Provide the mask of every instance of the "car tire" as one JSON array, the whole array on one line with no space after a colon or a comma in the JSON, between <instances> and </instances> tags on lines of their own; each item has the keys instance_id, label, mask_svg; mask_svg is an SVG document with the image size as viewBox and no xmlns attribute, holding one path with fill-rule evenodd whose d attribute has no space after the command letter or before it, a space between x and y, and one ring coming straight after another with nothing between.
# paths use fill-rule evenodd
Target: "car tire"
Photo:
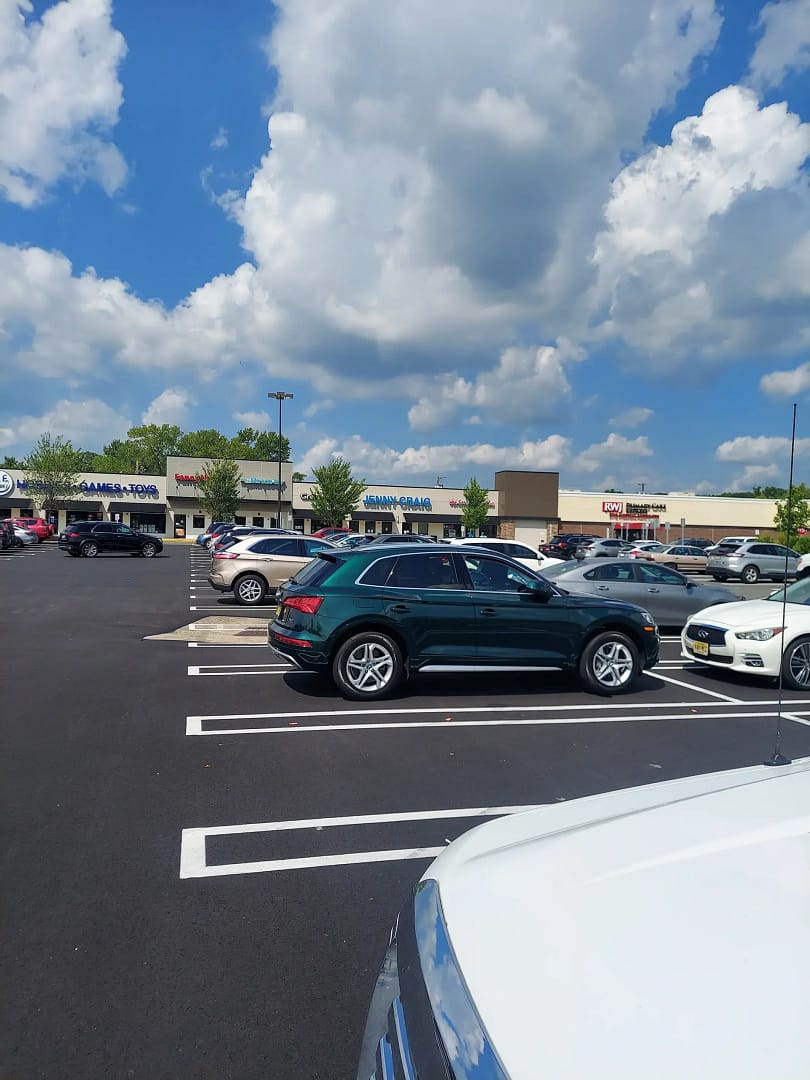
<instances>
[{"instance_id":1,"label":"car tire","mask_svg":"<svg viewBox=\"0 0 810 1080\"><path fill-rule=\"evenodd\" d=\"M267 592L267 586L263 578L256 574L246 574L234 581L233 592L237 603L244 606L256 606L263 601Z\"/></svg>"},{"instance_id":2,"label":"car tire","mask_svg":"<svg viewBox=\"0 0 810 1080\"><path fill-rule=\"evenodd\" d=\"M760 579L760 573L758 567L754 565L750 565L743 568L741 572L741 580L747 584L755 584Z\"/></svg>"},{"instance_id":3,"label":"car tire","mask_svg":"<svg viewBox=\"0 0 810 1080\"><path fill-rule=\"evenodd\" d=\"M72 557L78 557L80 556L80 552L76 550L72 549L68 550L68 555Z\"/></svg>"},{"instance_id":4,"label":"car tire","mask_svg":"<svg viewBox=\"0 0 810 1080\"><path fill-rule=\"evenodd\" d=\"M394 640L384 633L369 630L351 636L338 648L332 663L332 678L343 696L352 700L376 700L391 694L401 683L404 672L404 664L401 650Z\"/></svg>"},{"instance_id":5,"label":"car tire","mask_svg":"<svg viewBox=\"0 0 810 1080\"><path fill-rule=\"evenodd\" d=\"M723 582L727 581L727 576L722 574L712 573L711 576L714 580L719 582Z\"/></svg>"},{"instance_id":6,"label":"car tire","mask_svg":"<svg viewBox=\"0 0 810 1080\"><path fill-rule=\"evenodd\" d=\"M157 545L150 541L146 541L142 546L140 550L140 555L145 558L153 558L157 553Z\"/></svg>"},{"instance_id":7,"label":"car tire","mask_svg":"<svg viewBox=\"0 0 810 1080\"><path fill-rule=\"evenodd\" d=\"M97 556L99 552L99 545L94 541L86 541L81 545L80 552L81 556L87 558L93 558Z\"/></svg>"},{"instance_id":8,"label":"car tire","mask_svg":"<svg viewBox=\"0 0 810 1080\"><path fill-rule=\"evenodd\" d=\"M669 562L670 563L665 563L664 566L673 570L678 570L678 566L677 563Z\"/></svg>"},{"instance_id":9,"label":"car tire","mask_svg":"<svg viewBox=\"0 0 810 1080\"><path fill-rule=\"evenodd\" d=\"M782 677L784 686L794 690L807 691L810 687L810 638L805 637L796 639L785 648L782 664Z\"/></svg>"},{"instance_id":10,"label":"car tire","mask_svg":"<svg viewBox=\"0 0 810 1080\"><path fill-rule=\"evenodd\" d=\"M628 691L636 680L641 671L638 649L629 637L619 631L605 631L595 636L587 642L580 657L579 666L579 677L588 691L605 696L610 696Z\"/></svg>"}]
</instances>

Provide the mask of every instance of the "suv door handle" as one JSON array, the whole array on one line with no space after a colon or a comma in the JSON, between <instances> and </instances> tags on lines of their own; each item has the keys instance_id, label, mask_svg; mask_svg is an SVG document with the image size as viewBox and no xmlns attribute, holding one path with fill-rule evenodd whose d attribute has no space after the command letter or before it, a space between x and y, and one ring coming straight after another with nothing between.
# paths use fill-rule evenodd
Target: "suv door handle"
<instances>
[{"instance_id":1,"label":"suv door handle","mask_svg":"<svg viewBox=\"0 0 810 1080\"><path fill-rule=\"evenodd\" d=\"M496 609L492 607L486 607L479 610L479 613L484 616L493 617L497 615Z\"/></svg>"},{"instance_id":2,"label":"suv door handle","mask_svg":"<svg viewBox=\"0 0 810 1080\"><path fill-rule=\"evenodd\" d=\"M609 586L603 585L597 586L598 591L609 591Z\"/></svg>"},{"instance_id":3,"label":"suv door handle","mask_svg":"<svg viewBox=\"0 0 810 1080\"><path fill-rule=\"evenodd\" d=\"M408 605L404 603L399 603L391 606L389 609L391 612L399 614L402 613L407 613L410 609Z\"/></svg>"},{"instance_id":4,"label":"suv door handle","mask_svg":"<svg viewBox=\"0 0 810 1080\"><path fill-rule=\"evenodd\" d=\"M650 593L659 593L660 591L661 590L657 587L648 587L647 591Z\"/></svg>"}]
</instances>

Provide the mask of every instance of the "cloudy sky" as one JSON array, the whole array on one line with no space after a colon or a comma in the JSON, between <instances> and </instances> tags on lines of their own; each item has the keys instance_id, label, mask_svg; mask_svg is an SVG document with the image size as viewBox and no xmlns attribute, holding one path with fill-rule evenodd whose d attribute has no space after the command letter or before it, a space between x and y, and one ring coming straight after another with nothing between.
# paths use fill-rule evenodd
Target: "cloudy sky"
<instances>
[{"instance_id":1,"label":"cloudy sky","mask_svg":"<svg viewBox=\"0 0 810 1080\"><path fill-rule=\"evenodd\" d=\"M799 401L797 478L810 481L810 0L544 0L512 4L485 0L300 0L196 3L0 0L0 453L23 454L45 428L92 450L141 421L234 431L245 424L276 427L268 390L293 392L283 417L295 460L305 472L341 452L369 482L491 482L496 468L559 469L563 487L716 491L784 480L793 401Z\"/></svg>"}]
</instances>

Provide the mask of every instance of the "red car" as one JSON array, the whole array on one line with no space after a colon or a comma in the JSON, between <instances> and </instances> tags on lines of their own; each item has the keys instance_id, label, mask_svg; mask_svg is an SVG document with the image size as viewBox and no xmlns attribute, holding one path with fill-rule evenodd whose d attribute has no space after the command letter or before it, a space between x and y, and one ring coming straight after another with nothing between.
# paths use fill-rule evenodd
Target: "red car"
<instances>
[{"instance_id":1,"label":"red car","mask_svg":"<svg viewBox=\"0 0 810 1080\"><path fill-rule=\"evenodd\" d=\"M53 535L53 528L45 519L30 517L11 519L14 524L35 533L39 543Z\"/></svg>"},{"instance_id":2,"label":"red car","mask_svg":"<svg viewBox=\"0 0 810 1080\"><path fill-rule=\"evenodd\" d=\"M325 527L311 534L312 538L328 538L332 535L343 533L353 532L350 528L344 527Z\"/></svg>"}]
</instances>

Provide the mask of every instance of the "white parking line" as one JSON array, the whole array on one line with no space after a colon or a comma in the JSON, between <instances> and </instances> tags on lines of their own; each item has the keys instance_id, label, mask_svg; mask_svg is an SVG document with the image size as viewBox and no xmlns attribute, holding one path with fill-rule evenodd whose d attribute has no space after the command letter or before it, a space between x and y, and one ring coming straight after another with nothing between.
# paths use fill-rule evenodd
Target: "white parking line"
<instances>
[{"instance_id":1,"label":"white parking line","mask_svg":"<svg viewBox=\"0 0 810 1080\"><path fill-rule=\"evenodd\" d=\"M291 665L267 665L259 664L253 665L239 665L240 670L201 670L201 666L189 666L187 672L188 676L218 677L231 676L243 676L282 675L292 670Z\"/></svg>"},{"instance_id":2,"label":"white parking line","mask_svg":"<svg viewBox=\"0 0 810 1080\"><path fill-rule=\"evenodd\" d=\"M522 806L470 808L407 812L403 813L310 819L203 828L182 829L179 875L181 879L233 875L332 866L436 857L444 847L426 847L332 854L312 857L244 862L209 866L206 857L205 843L208 836L232 835L315 829L319 830L332 827L462 818L486 818L510 815L537 808L540 803Z\"/></svg>"},{"instance_id":3,"label":"white parking line","mask_svg":"<svg viewBox=\"0 0 810 1080\"><path fill-rule=\"evenodd\" d=\"M738 704L743 704L741 699L724 694L705 688L694 685L662 674L656 669L648 673L651 677L660 679L662 681L725 701L729 703Z\"/></svg>"}]
</instances>

